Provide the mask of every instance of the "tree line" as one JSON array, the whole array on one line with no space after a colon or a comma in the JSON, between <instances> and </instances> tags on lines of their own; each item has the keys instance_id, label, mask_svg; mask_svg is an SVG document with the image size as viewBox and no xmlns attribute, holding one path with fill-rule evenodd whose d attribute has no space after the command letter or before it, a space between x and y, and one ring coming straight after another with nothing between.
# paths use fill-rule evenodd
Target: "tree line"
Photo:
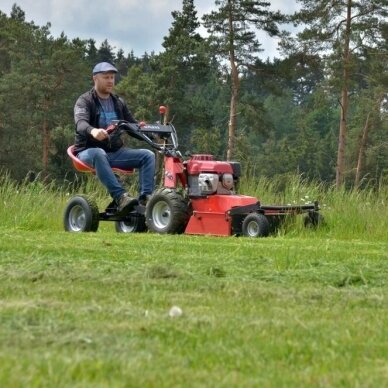
<instances>
[{"instance_id":1,"label":"tree line","mask_svg":"<svg viewBox=\"0 0 388 388\"><path fill-rule=\"evenodd\" d=\"M91 69L97 62L106 61L115 64L119 71L116 90L125 99L136 119L152 122L158 119L158 106L163 103L168 109L168 118L177 128L182 152L210 153L219 158L240 161L246 173L251 177L295 173L341 186L379 185L387 177L388 169L388 44L388 0L359 1L353 0L296 0L302 5L293 16L271 11L269 2L253 0L215 0L215 10L199 19L194 0L182 0L182 9L172 12L173 21L168 33L163 39L163 50L159 53L147 53L137 58L132 51L127 56L121 48L116 53L106 39L98 48L94 40L68 39L64 33L55 39L50 33L50 24L39 26L25 20L25 12L15 3L9 15L0 12L0 169L20 181L29 174L39 172L48 179L73 179L74 175L65 150L74 137L73 108L76 97L91 87ZM269 40L276 36L280 42L281 58L263 60L260 55L261 46L257 31L266 31ZM283 32L286 22L295 24L297 33ZM210 34L205 39L197 32L202 24Z\"/></svg>"}]
</instances>

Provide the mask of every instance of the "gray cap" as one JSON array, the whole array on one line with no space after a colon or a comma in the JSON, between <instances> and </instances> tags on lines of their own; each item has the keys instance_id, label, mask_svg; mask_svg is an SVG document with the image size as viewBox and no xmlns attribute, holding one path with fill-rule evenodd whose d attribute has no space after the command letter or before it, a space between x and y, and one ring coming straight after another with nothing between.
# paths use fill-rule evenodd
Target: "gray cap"
<instances>
[{"instance_id":1,"label":"gray cap","mask_svg":"<svg viewBox=\"0 0 388 388\"><path fill-rule=\"evenodd\" d=\"M113 65L107 62L102 62L97 64L96 64L94 68L93 69L93 75L100 73L111 72L117 73L118 71Z\"/></svg>"}]
</instances>

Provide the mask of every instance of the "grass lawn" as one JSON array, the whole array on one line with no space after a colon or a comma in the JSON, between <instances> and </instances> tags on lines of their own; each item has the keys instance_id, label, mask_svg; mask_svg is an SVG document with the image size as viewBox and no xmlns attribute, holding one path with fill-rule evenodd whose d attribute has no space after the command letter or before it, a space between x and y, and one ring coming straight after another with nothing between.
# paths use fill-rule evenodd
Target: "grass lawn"
<instances>
[{"instance_id":1,"label":"grass lawn","mask_svg":"<svg viewBox=\"0 0 388 388\"><path fill-rule=\"evenodd\" d=\"M149 234L116 234L111 225L95 234L71 234L56 230L23 231L16 228L0 230L0 387L44 386L67 387L168 387L175 386L204 387L267 387L314 386L379 387L388 386L388 240L338 239L310 233L256 239L189 236L165 236ZM183 310L182 316L170 317L169 310L174 304Z\"/></svg>"}]
</instances>

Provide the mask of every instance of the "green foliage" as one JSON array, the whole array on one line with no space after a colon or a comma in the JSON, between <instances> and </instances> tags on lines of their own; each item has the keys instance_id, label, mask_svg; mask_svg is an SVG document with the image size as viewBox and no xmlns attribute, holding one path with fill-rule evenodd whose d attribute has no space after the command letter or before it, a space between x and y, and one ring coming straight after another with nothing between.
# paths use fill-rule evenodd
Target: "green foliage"
<instances>
[{"instance_id":1,"label":"green foliage","mask_svg":"<svg viewBox=\"0 0 388 388\"><path fill-rule=\"evenodd\" d=\"M385 22L388 12L386 0L377 0L372 2L358 1L347 2L340 0L331 1L330 7L325 0L303 0L301 9L290 19L302 26L301 30L294 39L289 34L285 34L281 44L285 52L292 57L304 56L308 58L321 57L325 62L324 73L325 78L322 84L326 92L329 88L332 95L338 94L340 123L338 142L338 154L336 166L337 172L337 186L343 183L344 179L354 175L350 172L355 169L357 164L357 154L364 154L366 150L360 149L349 157L348 141L348 131L355 123L353 114L358 107L353 100L363 93L367 83L374 83L370 80L381 78L380 74L386 74L386 69L387 42L385 32ZM355 125L360 128L368 115L368 113ZM380 71L373 71L372 62L381 66ZM349 143L356 141L354 136Z\"/></svg>"},{"instance_id":2,"label":"green foliage","mask_svg":"<svg viewBox=\"0 0 388 388\"><path fill-rule=\"evenodd\" d=\"M211 131L201 128L199 128L192 131L191 134L192 154L210 154L217 158L222 158L221 138L221 134L219 128L214 128L210 130Z\"/></svg>"},{"instance_id":3,"label":"green foliage","mask_svg":"<svg viewBox=\"0 0 388 388\"><path fill-rule=\"evenodd\" d=\"M201 37L197 31L200 25L194 5L193 0L183 0L182 11L171 13L174 19L168 35L164 39L163 45L165 49L157 58L159 72L155 77L160 97L169 108L169 118L174 120L174 124L181 138L181 143L188 145L191 131L197 128L204 127L210 130L214 122L215 112L213 105L215 100L219 99L222 89L219 85L218 74L218 69L211 63L209 49L206 41Z\"/></svg>"},{"instance_id":4,"label":"green foliage","mask_svg":"<svg viewBox=\"0 0 388 388\"><path fill-rule=\"evenodd\" d=\"M262 30L273 36L279 33L278 27L277 23L283 21L283 16L278 12L273 12L269 10L270 3L259 1L222 0L216 0L215 3L219 8L204 16L204 25L208 30L211 35L210 42L215 53L223 58L229 59L229 54L234 50L236 54L236 62L241 65L247 65L257 58L253 55L260 50L260 43L256 36L256 30Z\"/></svg>"},{"instance_id":5,"label":"green foliage","mask_svg":"<svg viewBox=\"0 0 388 388\"><path fill-rule=\"evenodd\" d=\"M156 95L157 89L153 77L147 72L145 72L143 66L139 65L135 65L130 68L127 74L117 86L115 91L118 93L124 98L131 111L138 120L151 121L160 103L156 98L155 93Z\"/></svg>"},{"instance_id":6,"label":"green foliage","mask_svg":"<svg viewBox=\"0 0 388 388\"><path fill-rule=\"evenodd\" d=\"M69 125L62 127L56 127L52 130L51 135L51 150L50 156L51 162L49 172L50 177L55 178L59 181L65 177L68 179L75 174L74 168L67 154L67 148L74 143L74 129L73 125Z\"/></svg>"},{"instance_id":7,"label":"green foliage","mask_svg":"<svg viewBox=\"0 0 388 388\"><path fill-rule=\"evenodd\" d=\"M244 68L253 66L255 56L260 50L260 44L257 38L257 31L266 31L271 37L279 33L277 23L284 19L280 12L275 13L269 10L270 3L258 1L250 1L230 0L226 1L216 0L215 4L220 7L211 13L203 16L204 24L210 35L209 40L210 48L221 61L225 62L226 74L230 83L230 102L228 126L226 155L228 160L236 156L237 130L237 120L241 88L240 74Z\"/></svg>"},{"instance_id":8,"label":"green foliage","mask_svg":"<svg viewBox=\"0 0 388 388\"><path fill-rule=\"evenodd\" d=\"M0 111L5 112L7 116L3 123L4 135L0 138L4 145L1 157L1 164L9 169L15 177L22 179L29 170L42 171L47 175L48 171L50 140L50 133L53 128L70 122L72 115L70 106L73 102L77 93L74 89L73 74L82 73L85 65L81 62L84 46L69 42L64 35L54 40L49 34L49 25L39 28L32 24L25 23L18 18L9 20L6 26L10 35L15 34L18 38L17 42L9 40L7 46L10 63L9 70L2 75L0 86ZM23 154L23 163L19 163Z\"/></svg>"},{"instance_id":9,"label":"green foliage","mask_svg":"<svg viewBox=\"0 0 388 388\"><path fill-rule=\"evenodd\" d=\"M260 42L254 32L256 28L276 32L275 23L282 20L279 14L270 12L266 2L217 1L215 10L204 18L204 24L198 19L193 0L183 0L181 9L172 12L173 20L169 32L163 39L164 51L158 54L145 54L139 58L130 53L126 56L120 48L116 54L107 39L97 48L94 40L69 39L63 34L56 39L50 35L50 24L40 26L27 22L24 11L15 5L8 16L0 11L0 167L20 183L32 171L37 175L58 181L78 179L65 153L67 146L73 142L73 106L77 97L91 86L91 69L97 61L113 61L119 70L116 92L123 96L137 119L152 122L159 119L158 108L160 104L168 105L169 119L173 121L179 136L180 150L199 153L210 152L223 160L226 156L232 84L231 77L225 67L229 52L223 27L227 27L225 15L232 10L235 35L236 63L239 68L239 99L236 107L235 160L239 160L247 171L255 171L253 178L292 173L303 174L308 180L320 179L329 183L334 179L339 111L338 91L340 87L338 68L341 47L330 39L323 42L332 46L333 57L328 57L329 52L311 52L306 42L304 47L283 40L284 58L263 61L258 58ZM372 3L352 2L355 12L371 11L354 18L350 87L351 101L348 117L348 135L345 174L348 188L353 185L358 158L362 154L361 183L363 187L373 184L377 188L387 172L387 63L384 59L387 53L386 26L382 18L387 7L380 0ZM313 36L322 38L317 27L323 25L323 35L328 33L331 24L338 22L339 32L343 25L338 18L342 2L334 1L332 9L323 6L325 2L304 2L305 12L298 16L310 33L301 36L308 40ZM360 139L369 116L369 134L362 150ZM206 38L199 34L201 23L214 32ZM245 20L248 14L252 15L252 21Z\"/></svg>"}]
</instances>

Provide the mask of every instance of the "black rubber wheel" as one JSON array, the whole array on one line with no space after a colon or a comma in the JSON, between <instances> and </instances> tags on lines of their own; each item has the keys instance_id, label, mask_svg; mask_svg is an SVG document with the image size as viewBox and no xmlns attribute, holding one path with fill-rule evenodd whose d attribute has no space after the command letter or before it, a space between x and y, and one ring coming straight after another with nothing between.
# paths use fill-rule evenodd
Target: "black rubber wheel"
<instances>
[{"instance_id":1,"label":"black rubber wheel","mask_svg":"<svg viewBox=\"0 0 388 388\"><path fill-rule=\"evenodd\" d=\"M187 225L190 216L188 200L174 190L166 188L163 188L153 194L146 206L146 224L149 230L157 233L166 234L178 234L183 233Z\"/></svg>"},{"instance_id":2,"label":"black rubber wheel","mask_svg":"<svg viewBox=\"0 0 388 388\"><path fill-rule=\"evenodd\" d=\"M265 237L269 235L270 226L267 218L265 215L258 213L249 213L245 218L242 225L242 232L244 236L251 237Z\"/></svg>"},{"instance_id":3,"label":"black rubber wheel","mask_svg":"<svg viewBox=\"0 0 388 388\"><path fill-rule=\"evenodd\" d=\"M137 216L128 216L126 220L124 221L116 221L115 224L115 228L116 232L121 233L138 233L146 231L147 229L144 216L140 215L135 215Z\"/></svg>"},{"instance_id":4,"label":"black rubber wheel","mask_svg":"<svg viewBox=\"0 0 388 388\"><path fill-rule=\"evenodd\" d=\"M95 201L85 196L80 195L74 197L69 200L66 206L64 213L64 219L63 217L65 231L72 232L94 232L98 230L99 222L99 211L97 205Z\"/></svg>"},{"instance_id":5,"label":"black rubber wheel","mask_svg":"<svg viewBox=\"0 0 388 388\"><path fill-rule=\"evenodd\" d=\"M316 228L324 224L324 218L319 212L315 211L309 211L308 216L307 214L304 218L304 226L308 228Z\"/></svg>"}]
</instances>

